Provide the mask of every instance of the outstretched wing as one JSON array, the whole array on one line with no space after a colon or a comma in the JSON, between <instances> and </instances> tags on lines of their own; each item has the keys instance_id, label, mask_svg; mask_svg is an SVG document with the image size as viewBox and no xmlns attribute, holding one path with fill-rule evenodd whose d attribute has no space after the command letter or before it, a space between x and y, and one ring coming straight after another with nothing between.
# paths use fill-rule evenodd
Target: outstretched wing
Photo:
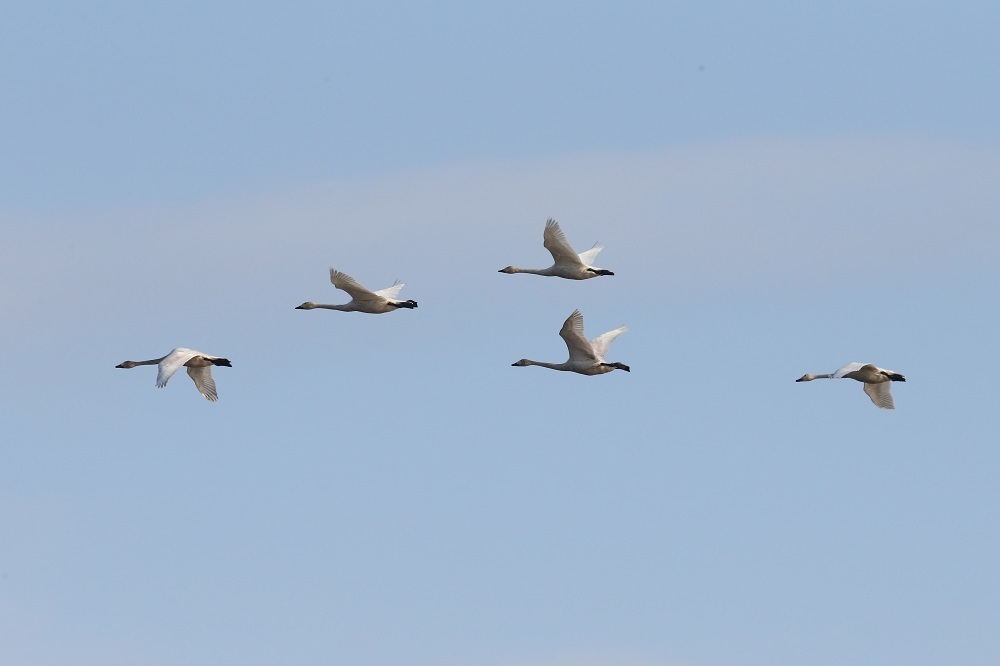
<instances>
[{"instance_id":1,"label":"outstretched wing","mask_svg":"<svg viewBox=\"0 0 1000 666\"><path fill-rule=\"evenodd\" d=\"M576 265L581 265L580 255L575 252L557 223L554 219L548 218L543 235L543 245L552 255L556 263Z\"/></svg>"},{"instance_id":2,"label":"outstretched wing","mask_svg":"<svg viewBox=\"0 0 1000 666\"><path fill-rule=\"evenodd\" d=\"M871 383L866 383L863 385L865 393L867 394L875 405L881 409L894 409L894 403L891 391L891 381L884 382L875 384Z\"/></svg>"},{"instance_id":3,"label":"outstretched wing","mask_svg":"<svg viewBox=\"0 0 1000 666\"><path fill-rule=\"evenodd\" d=\"M620 327L605 333L590 341L591 346L594 354L598 360L603 362L612 342L621 334L628 330L626 326L620 326Z\"/></svg>"},{"instance_id":4,"label":"outstretched wing","mask_svg":"<svg viewBox=\"0 0 1000 666\"><path fill-rule=\"evenodd\" d=\"M568 348L570 361L597 360L593 349L585 337L583 317L579 310L575 310L564 323L559 334L565 342Z\"/></svg>"},{"instance_id":5,"label":"outstretched wing","mask_svg":"<svg viewBox=\"0 0 1000 666\"><path fill-rule=\"evenodd\" d=\"M176 348L159 362L156 384L158 388L164 387L167 383L170 377L181 367L192 358L201 354L193 350L184 348Z\"/></svg>"},{"instance_id":6,"label":"outstretched wing","mask_svg":"<svg viewBox=\"0 0 1000 666\"><path fill-rule=\"evenodd\" d=\"M874 370L875 368L873 365L856 362L852 362L837 370L834 374L834 378L842 378L849 373L857 371L869 366Z\"/></svg>"},{"instance_id":7,"label":"outstretched wing","mask_svg":"<svg viewBox=\"0 0 1000 666\"><path fill-rule=\"evenodd\" d=\"M211 375L211 365L202 367L188 367L187 372L194 382L199 391L204 397L210 401L217 401L218 397L215 383Z\"/></svg>"},{"instance_id":8,"label":"outstretched wing","mask_svg":"<svg viewBox=\"0 0 1000 666\"><path fill-rule=\"evenodd\" d=\"M350 295L354 300L361 301L378 300L380 296L363 286L349 275L340 271L330 268L330 281L336 288L344 291Z\"/></svg>"},{"instance_id":9,"label":"outstretched wing","mask_svg":"<svg viewBox=\"0 0 1000 666\"><path fill-rule=\"evenodd\" d=\"M579 253L578 258L585 265L592 265L597 256L603 248L598 242L593 247L585 252Z\"/></svg>"},{"instance_id":10,"label":"outstretched wing","mask_svg":"<svg viewBox=\"0 0 1000 666\"><path fill-rule=\"evenodd\" d=\"M376 295L386 299L393 300L397 299L398 295L405 284L397 280L396 280L392 286L373 292Z\"/></svg>"}]
</instances>

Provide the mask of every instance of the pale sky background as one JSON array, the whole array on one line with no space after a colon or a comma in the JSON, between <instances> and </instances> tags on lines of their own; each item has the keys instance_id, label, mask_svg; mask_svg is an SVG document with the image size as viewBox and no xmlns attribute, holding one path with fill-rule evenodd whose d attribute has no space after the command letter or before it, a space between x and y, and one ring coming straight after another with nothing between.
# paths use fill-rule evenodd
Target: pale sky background
<instances>
[{"instance_id":1,"label":"pale sky background","mask_svg":"<svg viewBox=\"0 0 1000 666\"><path fill-rule=\"evenodd\" d=\"M6 7L0 27L0 306L0 340L8 351L0 391L0 662L28 666L265 666L295 664L454 666L801 666L1000 663L997 392L1000 265L1000 53L996 2L399 3L55 2ZM597 378L509 365L519 358L564 361L560 324L578 307L591 337L626 323L609 356L633 368ZM547 216L556 217L577 249L605 243L599 263L617 275L583 282L497 274L503 265L548 266L540 236ZM332 265L377 290L400 278L419 309L376 316L292 309L302 301L344 302L327 280ZM158 357L179 345L230 358L234 367L214 369L221 401L207 403L182 372L158 391L155 368L115 369L117 362ZM829 372L852 360L901 371L893 413L877 410L854 381L793 383L804 372Z\"/></svg>"}]
</instances>

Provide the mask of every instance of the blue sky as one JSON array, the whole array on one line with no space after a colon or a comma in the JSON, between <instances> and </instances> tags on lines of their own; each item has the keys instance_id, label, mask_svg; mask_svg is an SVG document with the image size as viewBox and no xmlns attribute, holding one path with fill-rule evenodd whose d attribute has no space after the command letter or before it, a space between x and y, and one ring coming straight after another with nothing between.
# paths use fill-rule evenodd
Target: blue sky
<instances>
[{"instance_id":1,"label":"blue sky","mask_svg":"<svg viewBox=\"0 0 1000 666\"><path fill-rule=\"evenodd\" d=\"M997 663L1000 541L989 527L998 501L995 402L1000 159L993 4L842 3L824 8L787 3L408 5L177 3L159 8L50 2L12 9L0 28L0 219L1 342L10 350L2 386L0 489L0 651L6 663L163 665L300 663L573 666L660 666ZM509 365L518 358L564 361L559 325L577 307L591 337L626 323L610 355L633 369L593 378ZM541 236L546 217L557 217L575 247L605 244L599 263L617 275L581 282L497 274L503 265L546 266ZM301 301L342 301L326 277L331 265L378 289L400 278L419 309L380 316L293 310ZM116 363L160 356L179 345L230 358L234 367L214 369L221 401L207 403L182 374L158 391L153 368L115 370ZM793 383L803 372L826 373L857 359L902 372L894 412L877 411L855 382Z\"/></svg>"}]
</instances>

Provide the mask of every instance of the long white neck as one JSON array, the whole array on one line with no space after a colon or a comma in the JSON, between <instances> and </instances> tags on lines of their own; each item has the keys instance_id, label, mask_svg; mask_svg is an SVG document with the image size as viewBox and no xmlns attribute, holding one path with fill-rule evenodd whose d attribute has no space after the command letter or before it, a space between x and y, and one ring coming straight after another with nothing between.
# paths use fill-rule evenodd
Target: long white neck
<instances>
[{"instance_id":1,"label":"long white neck","mask_svg":"<svg viewBox=\"0 0 1000 666\"><path fill-rule=\"evenodd\" d=\"M116 366L116 368L120 368L127 369L143 365L155 365L160 363L164 359L168 357L166 356L156 359L140 361L137 362L133 361L126 361Z\"/></svg>"},{"instance_id":2,"label":"long white neck","mask_svg":"<svg viewBox=\"0 0 1000 666\"><path fill-rule=\"evenodd\" d=\"M519 273L541 275L546 276L553 275L553 267L543 269L539 269L521 268L513 267L512 272L515 273Z\"/></svg>"},{"instance_id":3,"label":"long white neck","mask_svg":"<svg viewBox=\"0 0 1000 666\"><path fill-rule=\"evenodd\" d=\"M808 374L796 381L811 381L815 379L830 378L834 378L834 374L820 374L818 375Z\"/></svg>"},{"instance_id":4,"label":"long white neck","mask_svg":"<svg viewBox=\"0 0 1000 666\"><path fill-rule=\"evenodd\" d=\"M548 368L550 369L564 371L569 370L566 363L554 363L534 361L526 359L527 365L533 365Z\"/></svg>"},{"instance_id":5,"label":"long white neck","mask_svg":"<svg viewBox=\"0 0 1000 666\"><path fill-rule=\"evenodd\" d=\"M313 308L320 309L324 309L342 311L350 311L346 304L315 304Z\"/></svg>"}]
</instances>

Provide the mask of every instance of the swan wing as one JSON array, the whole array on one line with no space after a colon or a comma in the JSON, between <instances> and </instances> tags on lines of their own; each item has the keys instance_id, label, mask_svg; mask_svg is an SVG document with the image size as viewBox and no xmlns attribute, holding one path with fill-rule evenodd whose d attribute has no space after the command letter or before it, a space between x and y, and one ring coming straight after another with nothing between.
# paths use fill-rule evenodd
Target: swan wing
<instances>
[{"instance_id":1,"label":"swan wing","mask_svg":"<svg viewBox=\"0 0 1000 666\"><path fill-rule=\"evenodd\" d=\"M156 382L156 386L160 388L164 387L167 383L169 379L175 372L192 358L202 355L198 352L190 349L182 348L176 348L158 363L158 373Z\"/></svg>"},{"instance_id":2,"label":"swan wing","mask_svg":"<svg viewBox=\"0 0 1000 666\"><path fill-rule=\"evenodd\" d=\"M555 263L560 264L581 265L581 258L572 248L558 224L554 219L548 218L543 235L543 245L552 255Z\"/></svg>"},{"instance_id":3,"label":"swan wing","mask_svg":"<svg viewBox=\"0 0 1000 666\"><path fill-rule=\"evenodd\" d=\"M627 326L621 326L613 330L605 333L597 337L590 341L594 355L603 362L612 342L621 334L628 331Z\"/></svg>"},{"instance_id":4,"label":"swan wing","mask_svg":"<svg viewBox=\"0 0 1000 666\"><path fill-rule=\"evenodd\" d=\"M857 371L870 366L871 370L876 368L871 364L867 364L856 362L852 362L837 370L834 374L834 378L842 378L849 373Z\"/></svg>"},{"instance_id":5,"label":"swan wing","mask_svg":"<svg viewBox=\"0 0 1000 666\"><path fill-rule=\"evenodd\" d=\"M396 280L393 285L384 289L373 292L376 295L388 300L395 300L398 296L405 283Z\"/></svg>"},{"instance_id":6,"label":"swan wing","mask_svg":"<svg viewBox=\"0 0 1000 666\"><path fill-rule=\"evenodd\" d=\"M891 381L887 381L876 384L872 383L866 383L863 385L865 393L867 394L875 405L881 409L894 409L894 403L891 391Z\"/></svg>"},{"instance_id":7,"label":"swan wing","mask_svg":"<svg viewBox=\"0 0 1000 666\"><path fill-rule=\"evenodd\" d=\"M340 271L330 268L330 281L336 288L344 291L350 295L354 300L363 301L377 300L381 297L362 285L349 275Z\"/></svg>"},{"instance_id":8,"label":"swan wing","mask_svg":"<svg viewBox=\"0 0 1000 666\"><path fill-rule=\"evenodd\" d=\"M597 360L593 348L584 335L584 324L582 315L579 310L575 310L564 323L559 334L565 342L568 348L570 361Z\"/></svg>"},{"instance_id":9,"label":"swan wing","mask_svg":"<svg viewBox=\"0 0 1000 666\"><path fill-rule=\"evenodd\" d=\"M585 252L579 253L578 258L585 265L592 265L597 256L603 248L600 244L596 243L593 247Z\"/></svg>"},{"instance_id":10,"label":"swan wing","mask_svg":"<svg viewBox=\"0 0 1000 666\"><path fill-rule=\"evenodd\" d=\"M210 401L217 401L218 397L215 383L211 375L211 365L200 367L187 367L187 372L194 382L199 391L204 397Z\"/></svg>"}]
</instances>

